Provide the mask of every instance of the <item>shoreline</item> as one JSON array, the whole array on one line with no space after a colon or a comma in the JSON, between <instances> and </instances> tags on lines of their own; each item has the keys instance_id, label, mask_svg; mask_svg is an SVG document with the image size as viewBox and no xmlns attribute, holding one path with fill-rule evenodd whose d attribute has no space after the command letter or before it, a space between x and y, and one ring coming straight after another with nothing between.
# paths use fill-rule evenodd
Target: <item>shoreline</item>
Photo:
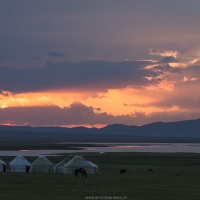
<instances>
[{"instance_id":1,"label":"shoreline","mask_svg":"<svg viewBox=\"0 0 200 200\"><path fill-rule=\"evenodd\" d=\"M68 153L104 153L111 152L115 153L124 152L130 152L157 153L200 153L200 143L108 143L106 144L102 143L98 144L90 143L85 144L81 143L67 144L57 144L26 144L21 145L19 144L15 145L5 144L0 148L0 156L15 156L19 155L24 156L36 156L43 155L47 156L54 155L58 155Z\"/></svg>"}]
</instances>

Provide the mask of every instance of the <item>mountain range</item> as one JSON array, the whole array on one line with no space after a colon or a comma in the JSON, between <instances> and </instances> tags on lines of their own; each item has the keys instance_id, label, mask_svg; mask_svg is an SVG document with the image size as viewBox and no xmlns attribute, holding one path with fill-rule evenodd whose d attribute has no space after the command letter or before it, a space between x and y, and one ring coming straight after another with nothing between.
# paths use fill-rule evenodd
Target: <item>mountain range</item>
<instances>
[{"instance_id":1,"label":"mountain range","mask_svg":"<svg viewBox=\"0 0 200 200\"><path fill-rule=\"evenodd\" d=\"M101 128L95 128L77 127L73 128L51 127L41 127L19 126L0 126L0 143L11 142L200 142L200 118L195 120L190 120L174 122L157 122L140 126L129 126L121 124L117 124L109 125L105 127Z\"/></svg>"}]
</instances>

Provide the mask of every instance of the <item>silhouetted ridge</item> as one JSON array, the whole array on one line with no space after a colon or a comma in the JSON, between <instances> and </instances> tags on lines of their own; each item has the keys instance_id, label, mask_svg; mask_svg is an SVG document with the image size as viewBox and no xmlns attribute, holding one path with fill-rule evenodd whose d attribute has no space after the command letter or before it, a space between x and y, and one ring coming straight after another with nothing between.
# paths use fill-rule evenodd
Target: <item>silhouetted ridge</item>
<instances>
[{"instance_id":1,"label":"silhouetted ridge","mask_svg":"<svg viewBox=\"0 0 200 200\"><path fill-rule=\"evenodd\" d=\"M109 125L100 129L96 128L77 127L73 128L53 127L32 127L26 126L22 127L16 126L0 126L0 142L21 141L42 142L65 142L63 141L72 142L135 142L200 142L200 118L195 120L190 120L174 122L156 122L148 124L141 126L129 126L121 124L117 124Z\"/></svg>"}]
</instances>

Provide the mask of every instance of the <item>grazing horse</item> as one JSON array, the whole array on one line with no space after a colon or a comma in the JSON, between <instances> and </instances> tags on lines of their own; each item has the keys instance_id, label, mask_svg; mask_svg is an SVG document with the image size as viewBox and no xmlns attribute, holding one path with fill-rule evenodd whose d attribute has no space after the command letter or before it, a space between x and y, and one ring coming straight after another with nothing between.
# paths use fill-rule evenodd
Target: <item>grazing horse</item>
<instances>
[{"instance_id":1,"label":"grazing horse","mask_svg":"<svg viewBox=\"0 0 200 200\"><path fill-rule=\"evenodd\" d=\"M85 176L86 179L87 177L87 173L84 168L78 168L74 170L74 173L76 177L78 177L78 173L81 173L83 178Z\"/></svg>"},{"instance_id":2,"label":"grazing horse","mask_svg":"<svg viewBox=\"0 0 200 200\"><path fill-rule=\"evenodd\" d=\"M152 172L154 172L153 169L147 169L147 171Z\"/></svg>"},{"instance_id":3,"label":"grazing horse","mask_svg":"<svg viewBox=\"0 0 200 200\"><path fill-rule=\"evenodd\" d=\"M126 173L126 169L121 169L120 172L120 174L125 173Z\"/></svg>"}]
</instances>

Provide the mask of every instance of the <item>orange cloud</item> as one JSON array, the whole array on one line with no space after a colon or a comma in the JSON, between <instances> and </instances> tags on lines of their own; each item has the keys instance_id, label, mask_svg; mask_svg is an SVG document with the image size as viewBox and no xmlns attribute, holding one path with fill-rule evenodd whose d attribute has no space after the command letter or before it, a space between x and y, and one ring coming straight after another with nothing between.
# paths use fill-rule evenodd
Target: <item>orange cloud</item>
<instances>
[{"instance_id":1,"label":"orange cloud","mask_svg":"<svg viewBox=\"0 0 200 200\"><path fill-rule=\"evenodd\" d=\"M174 56L172 57L177 58L179 54L179 52L177 51L168 50L154 49L149 49L149 54L152 55L165 57Z\"/></svg>"}]
</instances>

